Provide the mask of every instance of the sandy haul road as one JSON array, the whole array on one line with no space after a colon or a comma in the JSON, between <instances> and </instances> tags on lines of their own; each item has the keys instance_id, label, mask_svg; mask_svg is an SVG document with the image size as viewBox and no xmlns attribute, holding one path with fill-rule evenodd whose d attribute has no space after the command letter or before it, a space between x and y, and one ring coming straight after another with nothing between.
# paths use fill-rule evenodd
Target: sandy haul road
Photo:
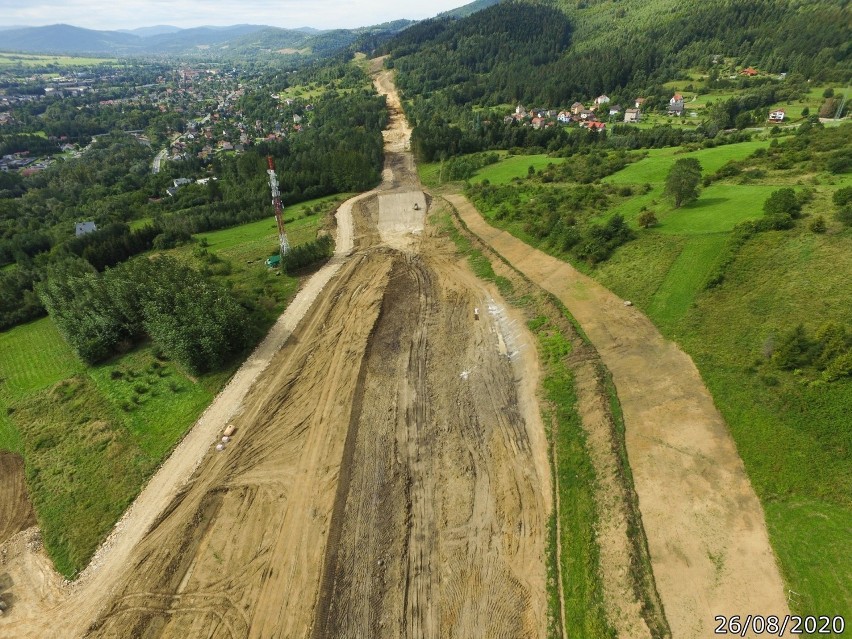
<instances>
[{"instance_id":1,"label":"sandy haul road","mask_svg":"<svg viewBox=\"0 0 852 639\"><path fill-rule=\"evenodd\" d=\"M232 381L230 401L216 402L148 486L83 579L68 591L54 584L52 598L39 597L22 553L12 564L20 605L0 621L2 637L307 637L544 637L546 625L545 550L551 491L546 442L530 383L517 384L525 366L511 355L531 338L502 319L501 304L468 272L449 259L424 222L427 205L406 147L407 130L388 76L379 76L376 86L389 92L392 113L383 186L340 207L338 236L339 255L307 287L302 302L249 373ZM224 453L212 452L217 435L228 421L238 429Z\"/></svg>"},{"instance_id":2,"label":"sandy haul road","mask_svg":"<svg viewBox=\"0 0 852 639\"><path fill-rule=\"evenodd\" d=\"M468 228L534 282L558 297L584 329L613 377L624 414L627 449L659 594L675 639L714 637L715 615L789 615L782 582L768 538L763 512L725 424L690 357L665 339L644 315L568 264L530 247L508 233L488 225L466 197L450 194L447 199L454 205Z\"/></svg>"}]
</instances>

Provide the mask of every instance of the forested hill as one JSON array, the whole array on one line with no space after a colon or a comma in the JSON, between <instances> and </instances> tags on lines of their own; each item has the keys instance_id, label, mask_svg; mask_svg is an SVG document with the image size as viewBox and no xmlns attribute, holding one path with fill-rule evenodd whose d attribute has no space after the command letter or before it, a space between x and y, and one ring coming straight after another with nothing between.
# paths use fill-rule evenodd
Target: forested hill
<instances>
[{"instance_id":1,"label":"forested hill","mask_svg":"<svg viewBox=\"0 0 852 639\"><path fill-rule=\"evenodd\" d=\"M755 66L766 72L799 74L809 79L845 82L852 74L852 35L846 2L786 0L600 0L551 0L547 3L503 2L461 19L439 18L418 24L391 41L387 48L400 72L399 84L408 97L440 89L448 90L451 103L510 103L516 101L556 105L626 88L641 95L647 88L673 78L678 70L693 67L709 68L715 61L730 61L739 66Z\"/></svg>"},{"instance_id":2,"label":"forested hill","mask_svg":"<svg viewBox=\"0 0 852 639\"><path fill-rule=\"evenodd\" d=\"M567 17L559 10L537 5L500 3L460 20L448 17L425 21L406 30L391 42L392 64L399 68L398 84L405 94L427 94L446 88L453 94L452 101L458 104L473 102L504 102L535 93L543 83L551 84L551 65L562 58L570 43L571 28Z\"/></svg>"}]
</instances>

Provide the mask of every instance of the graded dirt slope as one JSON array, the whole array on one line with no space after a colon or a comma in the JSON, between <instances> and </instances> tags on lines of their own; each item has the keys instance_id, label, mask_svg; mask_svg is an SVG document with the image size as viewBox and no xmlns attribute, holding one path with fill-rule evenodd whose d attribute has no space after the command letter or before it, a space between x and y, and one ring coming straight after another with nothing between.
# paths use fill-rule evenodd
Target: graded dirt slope
<instances>
[{"instance_id":1,"label":"graded dirt slope","mask_svg":"<svg viewBox=\"0 0 852 639\"><path fill-rule=\"evenodd\" d=\"M673 343L665 340L645 315L566 263L532 248L510 234L489 226L468 200L461 195L449 196L468 228L533 281L557 296L581 325L612 375L624 413L627 449L648 542L656 584L675 639L714 636L714 615L789 614L783 585L768 538L762 508L750 484L732 438L692 360Z\"/></svg>"}]
</instances>

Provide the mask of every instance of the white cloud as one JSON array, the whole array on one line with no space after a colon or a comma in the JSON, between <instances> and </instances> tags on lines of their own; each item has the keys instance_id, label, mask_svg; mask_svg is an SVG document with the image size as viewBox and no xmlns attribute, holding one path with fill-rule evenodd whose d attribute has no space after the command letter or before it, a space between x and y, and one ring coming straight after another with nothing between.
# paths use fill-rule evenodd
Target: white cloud
<instances>
[{"instance_id":1,"label":"white cloud","mask_svg":"<svg viewBox=\"0 0 852 639\"><path fill-rule=\"evenodd\" d=\"M367 26L401 18L422 19L465 4L467 0L437 0L427 4L413 0L399 0L391 4L384 0L367 0L342 2L333 0L250 0L242 2L231 0L110 0L0 0L0 26L17 25L30 25L34 26L62 23L93 29L116 29L168 24L181 27L209 25L258 24L292 28L306 26L322 29Z\"/></svg>"}]
</instances>

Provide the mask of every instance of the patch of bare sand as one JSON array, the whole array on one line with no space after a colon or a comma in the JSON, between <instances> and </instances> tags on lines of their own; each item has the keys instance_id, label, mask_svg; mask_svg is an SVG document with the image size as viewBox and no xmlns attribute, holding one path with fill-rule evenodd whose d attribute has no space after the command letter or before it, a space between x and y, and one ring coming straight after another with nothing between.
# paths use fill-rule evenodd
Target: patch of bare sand
<instances>
[{"instance_id":1,"label":"patch of bare sand","mask_svg":"<svg viewBox=\"0 0 852 639\"><path fill-rule=\"evenodd\" d=\"M750 484L732 438L690 357L664 338L642 312L626 305L609 291L570 266L527 245L511 235L488 225L465 197L451 194L449 198L469 229L533 281L558 297L582 326L613 376L624 414L627 449L648 542L656 582L674 638L713 637L714 616L753 613L783 615L789 613L781 577L768 539L762 507Z\"/></svg>"}]
</instances>

